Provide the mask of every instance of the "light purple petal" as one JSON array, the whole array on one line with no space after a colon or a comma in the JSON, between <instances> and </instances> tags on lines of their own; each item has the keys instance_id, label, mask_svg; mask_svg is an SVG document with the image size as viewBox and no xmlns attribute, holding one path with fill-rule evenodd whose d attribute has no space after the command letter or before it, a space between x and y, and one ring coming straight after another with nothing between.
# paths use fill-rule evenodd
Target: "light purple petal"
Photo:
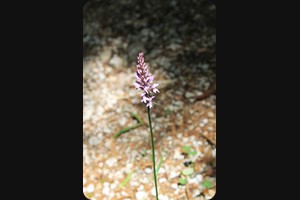
<instances>
[{"instance_id":1,"label":"light purple petal","mask_svg":"<svg viewBox=\"0 0 300 200\"><path fill-rule=\"evenodd\" d=\"M152 76L150 76L149 81L150 83L153 82L154 77Z\"/></svg>"},{"instance_id":2,"label":"light purple petal","mask_svg":"<svg viewBox=\"0 0 300 200\"><path fill-rule=\"evenodd\" d=\"M140 84L136 83L134 83L134 86L137 88L141 87L140 86Z\"/></svg>"},{"instance_id":3,"label":"light purple petal","mask_svg":"<svg viewBox=\"0 0 300 200\"><path fill-rule=\"evenodd\" d=\"M152 106L152 101L149 101L146 106L150 108L151 110Z\"/></svg>"},{"instance_id":4,"label":"light purple petal","mask_svg":"<svg viewBox=\"0 0 300 200\"><path fill-rule=\"evenodd\" d=\"M148 86L146 86L142 89L148 94L149 94L149 91L147 91L151 88Z\"/></svg>"},{"instance_id":5,"label":"light purple petal","mask_svg":"<svg viewBox=\"0 0 300 200\"><path fill-rule=\"evenodd\" d=\"M142 92L140 96L142 97L146 95L146 93Z\"/></svg>"},{"instance_id":6,"label":"light purple petal","mask_svg":"<svg viewBox=\"0 0 300 200\"><path fill-rule=\"evenodd\" d=\"M156 88L154 88L153 91L153 93L156 93L160 91Z\"/></svg>"},{"instance_id":7,"label":"light purple petal","mask_svg":"<svg viewBox=\"0 0 300 200\"><path fill-rule=\"evenodd\" d=\"M147 103L147 102L149 99L145 96L143 96L141 102Z\"/></svg>"},{"instance_id":8,"label":"light purple petal","mask_svg":"<svg viewBox=\"0 0 300 200\"><path fill-rule=\"evenodd\" d=\"M156 88L159 84L155 83L157 84L153 84L152 87L152 88Z\"/></svg>"}]
</instances>

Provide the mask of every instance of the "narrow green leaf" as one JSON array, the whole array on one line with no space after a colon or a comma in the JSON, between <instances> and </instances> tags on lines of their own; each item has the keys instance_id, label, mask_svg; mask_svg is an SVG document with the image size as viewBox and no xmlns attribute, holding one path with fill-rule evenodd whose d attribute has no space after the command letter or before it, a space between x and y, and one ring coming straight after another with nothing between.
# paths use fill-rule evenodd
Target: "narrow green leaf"
<instances>
[{"instance_id":1,"label":"narrow green leaf","mask_svg":"<svg viewBox=\"0 0 300 200\"><path fill-rule=\"evenodd\" d=\"M163 156L162 155L159 161L158 165L156 169L156 174L158 174L160 168L163 160Z\"/></svg>"},{"instance_id":2,"label":"narrow green leaf","mask_svg":"<svg viewBox=\"0 0 300 200\"><path fill-rule=\"evenodd\" d=\"M125 133L138 127L142 125L143 124L136 124L138 125L134 125L132 126L126 127L122 129L117 133L114 135L114 138L116 138Z\"/></svg>"},{"instance_id":3,"label":"narrow green leaf","mask_svg":"<svg viewBox=\"0 0 300 200\"><path fill-rule=\"evenodd\" d=\"M120 184L119 188L121 188L125 186L130 180L132 175L134 172L134 170L132 170L127 176L121 184Z\"/></svg>"},{"instance_id":4,"label":"narrow green leaf","mask_svg":"<svg viewBox=\"0 0 300 200\"><path fill-rule=\"evenodd\" d=\"M138 117L138 115L132 112L130 113L133 118L136 119L139 124L142 124L142 120Z\"/></svg>"}]
</instances>

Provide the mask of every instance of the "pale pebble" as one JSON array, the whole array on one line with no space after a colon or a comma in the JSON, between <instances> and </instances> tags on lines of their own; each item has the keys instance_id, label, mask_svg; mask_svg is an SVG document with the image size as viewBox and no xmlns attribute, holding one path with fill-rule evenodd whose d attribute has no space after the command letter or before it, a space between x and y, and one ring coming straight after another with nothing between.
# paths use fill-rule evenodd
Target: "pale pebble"
<instances>
[{"instance_id":1,"label":"pale pebble","mask_svg":"<svg viewBox=\"0 0 300 200\"><path fill-rule=\"evenodd\" d=\"M135 194L135 198L138 200L143 200L147 198L147 193L144 191L139 191Z\"/></svg>"},{"instance_id":2,"label":"pale pebble","mask_svg":"<svg viewBox=\"0 0 300 200\"><path fill-rule=\"evenodd\" d=\"M90 193L94 192L94 185L93 184L89 184L86 189L86 192Z\"/></svg>"},{"instance_id":3,"label":"pale pebble","mask_svg":"<svg viewBox=\"0 0 300 200\"><path fill-rule=\"evenodd\" d=\"M171 185L171 186L174 190L178 189L178 184L174 183L172 184Z\"/></svg>"},{"instance_id":4,"label":"pale pebble","mask_svg":"<svg viewBox=\"0 0 300 200\"><path fill-rule=\"evenodd\" d=\"M159 181L159 183L163 183L167 181L167 179L165 178L160 178Z\"/></svg>"}]
</instances>

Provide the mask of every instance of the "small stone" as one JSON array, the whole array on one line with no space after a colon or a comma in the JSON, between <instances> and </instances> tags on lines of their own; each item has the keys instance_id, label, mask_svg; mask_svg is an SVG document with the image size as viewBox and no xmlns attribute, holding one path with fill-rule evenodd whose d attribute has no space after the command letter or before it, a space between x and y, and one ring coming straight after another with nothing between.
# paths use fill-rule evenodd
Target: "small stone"
<instances>
[{"instance_id":1,"label":"small stone","mask_svg":"<svg viewBox=\"0 0 300 200\"><path fill-rule=\"evenodd\" d=\"M124 176L122 171L117 171L115 174L115 178L121 179L122 177L123 179L123 175Z\"/></svg>"},{"instance_id":2,"label":"small stone","mask_svg":"<svg viewBox=\"0 0 300 200\"><path fill-rule=\"evenodd\" d=\"M207 124L208 122L208 118L207 120L206 118L202 120L202 122L203 124Z\"/></svg>"},{"instance_id":3,"label":"small stone","mask_svg":"<svg viewBox=\"0 0 300 200\"><path fill-rule=\"evenodd\" d=\"M115 194L111 192L108 196L109 196L109 199L112 199L115 195Z\"/></svg>"},{"instance_id":4,"label":"small stone","mask_svg":"<svg viewBox=\"0 0 300 200\"><path fill-rule=\"evenodd\" d=\"M159 183L163 183L167 181L167 179L163 177L164 178L160 178L159 181Z\"/></svg>"},{"instance_id":5,"label":"small stone","mask_svg":"<svg viewBox=\"0 0 300 200\"><path fill-rule=\"evenodd\" d=\"M195 96L195 94L190 92L186 92L185 95L186 98L191 98Z\"/></svg>"},{"instance_id":6,"label":"small stone","mask_svg":"<svg viewBox=\"0 0 300 200\"><path fill-rule=\"evenodd\" d=\"M207 127L207 130L212 132L214 129L213 127Z\"/></svg>"},{"instance_id":7,"label":"small stone","mask_svg":"<svg viewBox=\"0 0 300 200\"><path fill-rule=\"evenodd\" d=\"M177 136L178 138L182 138L183 134L182 136L182 133L178 133Z\"/></svg>"},{"instance_id":8,"label":"small stone","mask_svg":"<svg viewBox=\"0 0 300 200\"><path fill-rule=\"evenodd\" d=\"M83 122L88 120L92 117L93 111L93 109L90 105L88 108L84 108L83 115Z\"/></svg>"},{"instance_id":9,"label":"small stone","mask_svg":"<svg viewBox=\"0 0 300 200\"><path fill-rule=\"evenodd\" d=\"M170 179L176 178L178 175L179 174L174 171L171 171L170 175L169 176Z\"/></svg>"},{"instance_id":10,"label":"small stone","mask_svg":"<svg viewBox=\"0 0 300 200\"><path fill-rule=\"evenodd\" d=\"M151 190L151 192L152 196L156 196L156 191L154 186ZM159 193L159 188L158 190L158 195Z\"/></svg>"},{"instance_id":11,"label":"small stone","mask_svg":"<svg viewBox=\"0 0 300 200\"><path fill-rule=\"evenodd\" d=\"M207 113L208 117L213 118L214 117L214 113L210 111L210 112Z\"/></svg>"},{"instance_id":12,"label":"small stone","mask_svg":"<svg viewBox=\"0 0 300 200\"><path fill-rule=\"evenodd\" d=\"M215 157L216 157L216 149L213 149L212 152L212 156Z\"/></svg>"},{"instance_id":13,"label":"small stone","mask_svg":"<svg viewBox=\"0 0 300 200\"><path fill-rule=\"evenodd\" d=\"M165 173L166 172L165 168L161 167L158 173L161 174Z\"/></svg>"},{"instance_id":14,"label":"small stone","mask_svg":"<svg viewBox=\"0 0 300 200\"><path fill-rule=\"evenodd\" d=\"M142 28L141 35L146 36L146 37L150 35L150 29L148 28L144 28L143 30Z\"/></svg>"},{"instance_id":15,"label":"small stone","mask_svg":"<svg viewBox=\"0 0 300 200\"><path fill-rule=\"evenodd\" d=\"M121 195L124 196L128 196L128 193L124 192L126 191L121 191Z\"/></svg>"},{"instance_id":16,"label":"small stone","mask_svg":"<svg viewBox=\"0 0 300 200\"><path fill-rule=\"evenodd\" d=\"M196 176L196 180L197 178L198 182L202 182L203 178L204 177L200 174L199 174L197 175Z\"/></svg>"},{"instance_id":17,"label":"small stone","mask_svg":"<svg viewBox=\"0 0 300 200\"><path fill-rule=\"evenodd\" d=\"M109 62L110 65L117 67L122 67L123 61L120 57L115 54Z\"/></svg>"},{"instance_id":18,"label":"small stone","mask_svg":"<svg viewBox=\"0 0 300 200\"><path fill-rule=\"evenodd\" d=\"M175 51L181 48L181 45L174 43L170 44L168 47L167 45L167 49L172 49L170 50Z\"/></svg>"},{"instance_id":19,"label":"small stone","mask_svg":"<svg viewBox=\"0 0 300 200\"><path fill-rule=\"evenodd\" d=\"M110 183L109 185L109 182L104 182L103 186L104 184L104 187L109 187Z\"/></svg>"},{"instance_id":20,"label":"small stone","mask_svg":"<svg viewBox=\"0 0 300 200\"><path fill-rule=\"evenodd\" d=\"M143 177L145 178L140 179L140 182L145 184L150 182L149 181L147 178L148 177Z\"/></svg>"},{"instance_id":21,"label":"small stone","mask_svg":"<svg viewBox=\"0 0 300 200\"><path fill-rule=\"evenodd\" d=\"M184 159L184 155L181 155L181 152L177 151L179 150L176 150L173 157L174 160L180 160Z\"/></svg>"},{"instance_id":22,"label":"small stone","mask_svg":"<svg viewBox=\"0 0 300 200\"><path fill-rule=\"evenodd\" d=\"M170 185L172 186L171 187L175 190L179 189L178 188L178 184L174 183Z\"/></svg>"},{"instance_id":23,"label":"small stone","mask_svg":"<svg viewBox=\"0 0 300 200\"><path fill-rule=\"evenodd\" d=\"M110 186L111 189L113 190L117 188L117 184L116 183L112 183Z\"/></svg>"},{"instance_id":24,"label":"small stone","mask_svg":"<svg viewBox=\"0 0 300 200\"><path fill-rule=\"evenodd\" d=\"M146 168L145 171L145 173L149 174L152 173L152 169L150 168Z\"/></svg>"},{"instance_id":25,"label":"small stone","mask_svg":"<svg viewBox=\"0 0 300 200\"><path fill-rule=\"evenodd\" d=\"M189 98L189 102L192 103L194 103L196 99L194 98Z\"/></svg>"},{"instance_id":26,"label":"small stone","mask_svg":"<svg viewBox=\"0 0 300 200\"><path fill-rule=\"evenodd\" d=\"M189 132L190 131L194 129L194 125L190 125L188 128Z\"/></svg>"},{"instance_id":27,"label":"small stone","mask_svg":"<svg viewBox=\"0 0 300 200\"><path fill-rule=\"evenodd\" d=\"M133 167L133 164L131 163L127 163L126 166L125 171L127 174L131 172ZM136 155L137 155L137 154L136 153Z\"/></svg>"},{"instance_id":28,"label":"small stone","mask_svg":"<svg viewBox=\"0 0 300 200\"><path fill-rule=\"evenodd\" d=\"M125 126L126 122L127 122L126 118L122 117L123 118L119 119L119 122L120 126L123 126L121 127Z\"/></svg>"},{"instance_id":29,"label":"small stone","mask_svg":"<svg viewBox=\"0 0 300 200\"><path fill-rule=\"evenodd\" d=\"M205 88L208 89L210 85L210 82L205 82L204 85Z\"/></svg>"},{"instance_id":30,"label":"small stone","mask_svg":"<svg viewBox=\"0 0 300 200\"><path fill-rule=\"evenodd\" d=\"M206 64L202 64L201 67L203 70L207 70L209 67L209 65L205 63Z\"/></svg>"},{"instance_id":31,"label":"small stone","mask_svg":"<svg viewBox=\"0 0 300 200\"><path fill-rule=\"evenodd\" d=\"M142 200L147 199L147 193L144 191L139 191L135 194L135 198L138 200Z\"/></svg>"},{"instance_id":32,"label":"small stone","mask_svg":"<svg viewBox=\"0 0 300 200\"><path fill-rule=\"evenodd\" d=\"M189 179L188 183L191 184L199 184L198 180L196 178L192 178L190 179Z\"/></svg>"},{"instance_id":33,"label":"small stone","mask_svg":"<svg viewBox=\"0 0 300 200\"><path fill-rule=\"evenodd\" d=\"M158 197L159 200L169 200L168 196L161 194L159 194Z\"/></svg>"},{"instance_id":34,"label":"small stone","mask_svg":"<svg viewBox=\"0 0 300 200\"><path fill-rule=\"evenodd\" d=\"M107 128L104 128L103 132L108 134L112 132L111 131L110 129L106 127Z\"/></svg>"},{"instance_id":35,"label":"small stone","mask_svg":"<svg viewBox=\"0 0 300 200\"><path fill-rule=\"evenodd\" d=\"M203 95L203 92L202 91L198 91L197 90L196 95L199 96Z\"/></svg>"},{"instance_id":36,"label":"small stone","mask_svg":"<svg viewBox=\"0 0 300 200\"><path fill-rule=\"evenodd\" d=\"M139 183L135 181L130 181L130 185L133 186L139 186Z\"/></svg>"},{"instance_id":37,"label":"small stone","mask_svg":"<svg viewBox=\"0 0 300 200\"><path fill-rule=\"evenodd\" d=\"M208 194L205 195L205 198L208 199L212 199L216 192L214 191L216 190L211 189L209 191L208 189Z\"/></svg>"},{"instance_id":38,"label":"small stone","mask_svg":"<svg viewBox=\"0 0 300 200\"><path fill-rule=\"evenodd\" d=\"M111 49L107 48L108 49L104 49L104 50L100 55L100 60L104 63L109 61L112 55L112 53Z\"/></svg>"},{"instance_id":39,"label":"small stone","mask_svg":"<svg viewBox=\"0 0 300 200\"><path fill-rule=\"evenodd\" d=\"M140 185L138 188L138 191L142 191L144 189L144 185Z\"/></svg>"},{"instance_id":40,"label":"small stone","mask_svg":"<svg viewBox=\"0 0 300 200\"><path fill-rule=\"evenodd\" d=\"M103 195L107 195L107 197L110 193L110 188L109 187L105 187L102 189L102 193Z\"/></svg>"},{"instance_id":41,"label":"small stone","mask_svg":"<svg viewBox=\"0 0 300 200\"><path fill-rule=\"evenodd\" d=\"M97 137L93 136L89 138L89 144L93 146L94 146L98 145L101 141L101 139Z\"/></svg>"},{"instance_id":42,"label":"small stone","mask_svg":"<svg viewBox=\"0 0 300 200\"><path fill-rule=\"evenodd\" d=\"M89 184L86 189L87 194L88 193L90 193L94 192L94 185L93 184Z\"/></svg>"},{"instance_id":43,"label":"small stone","mask_svg":"<svg viewBox=\"0 0 300 200\"><path fill-rule=\"evenodd\" d=\"M105 80L105 78L106 76L102 73L99 74L99 78L101 81Z\"/></svg>"},{"instance_id":44,"label":"small stone","mask_svg":"<svg viewBox=\"0 0 300 200\"><path fill-rule=\"evenodd\" d=\"M106 164L110 167L114 166L117 162L117 159L113 157L114 158L109 158L111 159L106 160Z\"/></svg>"}]
</instances>

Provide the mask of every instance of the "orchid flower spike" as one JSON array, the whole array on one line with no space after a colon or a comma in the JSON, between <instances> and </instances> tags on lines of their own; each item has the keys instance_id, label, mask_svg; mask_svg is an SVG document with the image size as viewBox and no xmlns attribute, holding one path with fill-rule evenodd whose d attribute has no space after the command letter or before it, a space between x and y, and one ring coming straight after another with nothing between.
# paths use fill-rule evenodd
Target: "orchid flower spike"
<instances>
[{"instance_id":1,"label":"orchid flower spike","mask_svg":"<svg viewBox=\"0 0 300 200\"><path fill-rule=\"evenodd\" d=\"M141 102L145 103L147 107L151 108L150 109L153 107L152 102L153 98L155 98L156 97L152 94L160 91L156 87L160 84L155 83L155 85L153 82L154 78L148 71L148 67L146 63L144 61L144 55L141 51L138 55L137 60L136 79L136 83L135 81L134 85L137 90L142 90L141 98Z\"/></svg>"}]
</instances>

